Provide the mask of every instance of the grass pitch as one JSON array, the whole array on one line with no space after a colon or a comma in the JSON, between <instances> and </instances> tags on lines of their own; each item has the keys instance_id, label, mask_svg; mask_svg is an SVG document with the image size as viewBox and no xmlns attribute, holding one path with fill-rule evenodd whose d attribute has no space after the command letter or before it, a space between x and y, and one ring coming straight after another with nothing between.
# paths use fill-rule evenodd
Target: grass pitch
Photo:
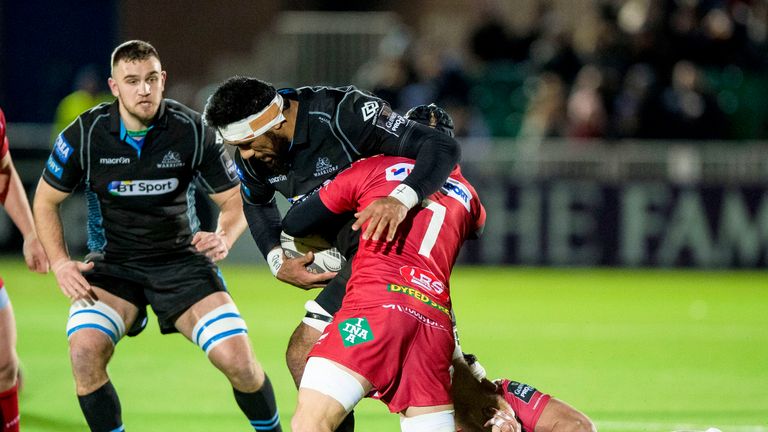
<instances>
[{"instance_id":1,"label":"grass pitch","mask_svg":"<svg viewBox=\"0 0 768 432\"><path fill-rule=\"evenodd\" d=\"M492 377L505 377L528 383L581 409L593 419L601 431L690 431L718 427L724 432L768 432L768 276L764 272L487 268L460 267L453 272L452 289L464 349L477 355ZM202 351L179 335L161 336L154 320L139 337L122 339L109 370L120 397L127 431L247 431L251 428L237 408L225 378L208 363ZM0 272L11 297L18 325L18 349L26 379L21 398L23 432L87 431L79 408L69 367L65 334L68 301L59 291L52 275L42 276L28 273L20 260L0 260ZM303 302L315 295L275 281L265 266L223 265L224 277L248 325L255 352L275 386L284 430L288 431L296 393L284 363L284 352L289 336L303 314ZM356 410L359 432L399 431L399 421L378 401L365 400Z\"/></svg>"}]
</instances>

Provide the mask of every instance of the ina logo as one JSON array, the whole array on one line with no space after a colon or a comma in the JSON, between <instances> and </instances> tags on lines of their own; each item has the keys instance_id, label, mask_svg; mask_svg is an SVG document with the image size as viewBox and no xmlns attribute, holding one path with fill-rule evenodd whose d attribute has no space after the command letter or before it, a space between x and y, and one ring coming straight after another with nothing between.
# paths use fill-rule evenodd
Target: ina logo
<instances>
[{"instance_id":1,"label":"ina logo","mask_svg":"<svg viewBox=\"0 0 768 432\"><path fill-rule=\"evenodd\" d=\"M371 330L366 318L351 318L340 323L338 326L345 347L353 346L359 344L373 340L374 336Z\"/></svg>"},{"instance_id":2,"label":"ina logo","mask_svg":"<svg viewBox=\"0 0 768 432\"><path fill-rule=\"evenodd\" d=\"M362 108L363 120L366 121L370 120L373 116L377 113L379 106L378 102L373 101L365 102Z\"/></svg>"}]
</instances>

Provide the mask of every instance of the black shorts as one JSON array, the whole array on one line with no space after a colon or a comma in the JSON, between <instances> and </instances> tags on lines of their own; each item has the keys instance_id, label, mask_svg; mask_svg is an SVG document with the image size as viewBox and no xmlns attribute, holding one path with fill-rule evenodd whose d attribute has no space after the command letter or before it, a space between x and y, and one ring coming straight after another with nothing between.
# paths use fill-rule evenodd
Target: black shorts
<instances>
[{"instance_id":1,"label":"black shorts","mask_svg":"<svg viewBox=\"0 0 768 432\"><path fill-rule=\"evenodd\" d=\"M146 306L150 305L157 316L161 332L165 334L177 332L174 323L191 306L211 294L222 291L227 291L225 283L217 266L206 256L191 252L147 261L112 261L99 255L86 257L95 264L92 270L83 274L91 285L98 287L137 306L139 314L135 323L127 332L129 336L134 336L141 331L146 320Z\"/></svg>"},{"instance_id":2,"label":"black shorts","mask_svg":"<svg viewBox=\"0 0 768 432\"><path fill-rule=\"evenodd\" d=\"M346 290L346 286L351 275L352 260L358 248L359 244L360 231L352 231L351 226L356 220L352 217L338 232L335 239L334 244L340 252L347 260L346 264L338 273L322 290L315 299L315 302L331 315L333 315L340 309Z\"/></svg>"}]
</instances>

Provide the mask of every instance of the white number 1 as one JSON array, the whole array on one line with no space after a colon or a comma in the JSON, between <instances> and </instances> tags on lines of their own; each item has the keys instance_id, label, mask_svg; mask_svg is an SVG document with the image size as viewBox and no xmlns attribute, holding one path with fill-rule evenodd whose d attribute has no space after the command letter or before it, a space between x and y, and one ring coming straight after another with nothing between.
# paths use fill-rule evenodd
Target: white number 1
<instances>
[{"instance_id":1,"label":"white number 1","mask_svg":"<svg viewBox=\"0 0 768 432\"><path fill-rule=\"evenodd\" d=\"M432 211L433 214L427 228L418 253L423 256L430 257L430 253L437 239L445 218L446 211L446 207L428 199L424 199L420 204L426 209Z\"/></svg>"}]
</instances>

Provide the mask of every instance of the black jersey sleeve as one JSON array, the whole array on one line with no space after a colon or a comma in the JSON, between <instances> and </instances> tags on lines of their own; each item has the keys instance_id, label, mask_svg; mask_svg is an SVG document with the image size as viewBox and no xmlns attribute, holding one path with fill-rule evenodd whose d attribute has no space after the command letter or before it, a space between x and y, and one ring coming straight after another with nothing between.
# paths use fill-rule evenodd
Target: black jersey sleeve
<instances>
[{"instance_id":1,"label":"black jersey sleeve","mask_svg":"<svg viewBox=\"0 0 768 432\"><path fill-rule=\"evenodd\" d=\"M81 150L82 146L82 118L79 118L58 135L53 145L52 152L47 160L41 177L50 185L56 189L67 193L72 192L82 180L84 173L84 166L82 162L83 155Z\"/></svg>"},{"instance_id":2,"label":"black jersey sleeve","mask_svg":"<svg viewBox=\"0 0 768 432\"><path fill-rule=\"evenodd\" d=\"M240 190L243 203L243 209L251 235L265 258L271 249L280 244L281 216L274 197L275 190L250 167L247 162L241 158L240 153L236 152L234 158L237 174L240 179Z\"/></svg>"},{"instance_id":3,"label":"black jersey sleeve","mask_svg":"<svg viewBox=\"0 0 768 432\"><path fill-rule=\"evenodd\" d=\"M221 192L236 186L239 182L234 162L224 147L222 139L216 134L212 128L208 128L201 122L200 126L201 130L201 141L199 145L200 152L199 161L197 168L200 174L201 184L207 189L206 192L210 194Z\"/></svg>"},{"instance_id":4,"label":"black jersey sleeve","mask_svg":"<svg viewBox=\"0 0 768 432\"><path fill-rule=\"evenodd\" d=\"M350 89L338 105L332 124L335 133L349 149L359 157L383 154L408 157L416 161L413 171L403 182L415 190L421 199L439 190L461 157L458 143L452 138L431 128L409 120L392 110L386 102L354 88Z\"/></svg>"},{"instance_id":5,"label":"black jersey sleeve","mask_svg":"<svg viewBox=\"0 0 768 432\"><path fill-rule=\"evenodd\" d=\"M304 237L318 232L325 225L338 223L340 216L327 208L320 198L320 193L314 193L301 201L293 205L286 214L282 222L282 229L288 234L297 237Z\"/></svg>"},{"instance_id":6,"label":"black jersey sleeve","mask_svg":"<svg viewBox=\"0 0 768 432\"><path fill-rule=\"evenodd\" d=\"M452 138L445 134L413 121L408 121L402 134L402 138L398 141L393 140L386 136L378 140L374 139L372 149L377 153L407 157L415 160L413 171L402 182L415 190L420 200L438 191L443 185L453 169L459 163L461 152L458 143ZM380 131L376 137L381 136Z\"/></svg>"},{"instance_id":7,"label":"black jersey sleeve","mask_svg":"<svg viewBox=\"0 0 768 432\"><path fill-rule=\"evenodd\" d=\"M265 258L272 249L280 244L281 220L280 213L277 207L274 198L266 204L254 204L246 202L243 203L243 210L252 236L262 254Z\"/></svg>"}]
</instances>

